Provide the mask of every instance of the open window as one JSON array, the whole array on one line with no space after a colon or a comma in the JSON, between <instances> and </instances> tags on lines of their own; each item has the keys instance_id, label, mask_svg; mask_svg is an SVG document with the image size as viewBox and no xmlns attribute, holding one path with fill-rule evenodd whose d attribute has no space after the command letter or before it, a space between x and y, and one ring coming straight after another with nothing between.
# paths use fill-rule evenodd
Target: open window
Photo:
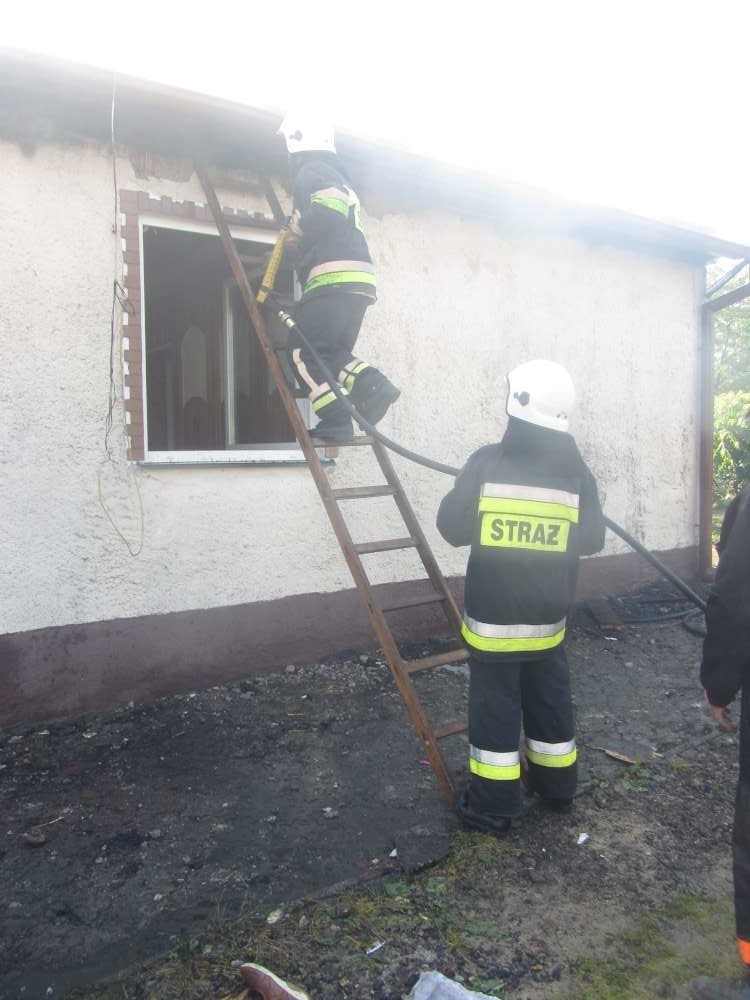
<instances>
[{"instance_id":1,"label":"open window","mask_svg":"<svg viewBox=\"0 0 750 1000\"><path fill-rule=\"evenodd\" d=\"M295 436L217 235L145 220L142 229L145 376L146 460L160 462L258 462L302 460ZM275 233L242 235L238 248L252 288L257 292ZM290 299L293 295L293 274L281 271L275 289ZM298 406L309 424L309 403L300 399Z\"/></svg>"}]
</instances>

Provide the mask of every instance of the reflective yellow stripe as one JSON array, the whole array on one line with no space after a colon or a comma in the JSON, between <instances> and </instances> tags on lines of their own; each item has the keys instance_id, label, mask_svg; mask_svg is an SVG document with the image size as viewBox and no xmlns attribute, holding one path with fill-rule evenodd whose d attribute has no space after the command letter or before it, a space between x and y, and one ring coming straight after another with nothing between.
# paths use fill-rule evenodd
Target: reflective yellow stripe
<instances>
[{"instance_id":1,"label":"reflective yellow stripe","mask_svg":"<svg viewBox=\"0 0 750 1000\"><path fill-rule=\"evenodd\" d=\"M319 397L313 401L312 406L314 412L318 412L318 411L336 400L336 394L332 391L329 392Z\"/></svg>"},{"instance_id":2,"label":"reflective yellow stripe","mask_svg":"<svg viewBox=\"0 0 750 1000\"><path fill-rule=\"evenodd\" d=\"M355 375L360 373L371 366L368 363L363 361L357 361L355 362L351 362L345 366L344 370L347 374L351 374Z\"/></svg>"},{"instance_id":3,"label":"reflective yellow stripe","mask_svg":"<svg viewBox=\"0 0 750 1000\"><path fill-rule=\"evenodd\" d=\"M343 283L349 283L366 284L375 287L375 279L374 275L365 271L342 271L321 275L307 282L303 291L306 293L322 286Z\"/></svg>"},{"instance_id":4,"label":"reflective yellow stripe","mask_svg":"<svg viewBox=\"0 0 750 1000\"><path fill-rule=\"evenodd\" d=\"M554 518L567 520L578 524L579 512L577 507L551 502L543 502L510 498L483 496L480 499L478 508L480 512L494 512L508 514L516 514L528 517Z\"/></svg>"},{"instance_id":5,"label":"reflective yellow stripe","mask_svg":"<svg viewBox=\"0 0 750 1000\"><path fill-rule=\"evenodd\" d=\"M344 387L350 392L358 375L371 366L367 363L361 361L356 363L351 363L345 367L346 376L343 380Z\"/></svg>"},{"instance_id":6,"label":"reflective yellow stripe","mask_svg":"<svg viewBox=\"0 0 750 1000\"><path fill-rule=\"evenodd\" d=\"M488 751L470 744L470 753L469 766L472 773L490 780L517 780L520 776L520 756L518 751L504 752Z\"/></svg>"},{"instance_id":7,"label":"reflective yellow stripe","mask_svg":"<svg viewBox=\"0 0 750 1000\"><path fill-rule=\"evenodd\" d=\"M347 200L349 204L353 204L358 201L357 197L351 188L345 186L343 187L333 185L329 187L318 189L313 192L313 196L325 197L343 200Z\"/></svg>"},{"instance_id":8,"label":"reflective yellow stripe","mask_svg":"<svg viewBox=\"0 0 750 1000\"><path fill-rule=\"evenodd\" d=\"M314 194L311 198L311 204L327 208L342 214L344 217L348 217L350 207L348 202L337 198L332 198Z\"/></svg>"},{"instance_id":9,"label":"reflective yellow stripe","mask_svg":"<svg viewBox=\"0 0 750 1000\"><path fill-rule=\"evenodd\" d=\"M490 780L516 780L520 778L520 764L506 767L498 767L482 763L471 759L469 764L471 773Z\"/></svg>"},{"instance_id":10,"label":"reflective yellow stripe","mask_svg":"<svg viewBox=\"0 0 750 1000\"><path fill-rule=\"evenodd\" d=\"M562 627L554 633L532 635L526 634L514 635L511 629L516 628L512 626L508 627L508 635L497 634L497 627L492 627L496 634L482 635L470 628L465 619L462 625L461 632L467 644L481 651L490 652L508 652L539 651L553 648L563 641L565 634L564 620Z\"/></svg>"},{"instance_id":11,"label":"reflective yellow stripe","mask_svg":"<svg viewBox=\"0 0 750 1000\"><path fill-rule=\"evenodd\" d=\"M308 280L314 279L320 275L333 273L343 271L366 271L374 274L374 265L370 262L360 260L340 259L325 262L317 265L310 269L308 276Z\"/></svg>"},{"instance_id":12,"label":"reflective yellow stripe","mask_svg":"<svg viewBox=\"0 0 750 1000\"><path fill-rule=\"evenodd\" d=\"M541 753L531 749L527 745L526 752L526 756L529 761L540 766L555 768L569 767L577 761L577 749L573 749L571 752L563 754L551 754Z\"/></svg>"},{"instance_id":13,"label":"reflective yellow stripe","mask_svg":"<svg viewBox=\"0 0 750 1000\"><path fill-rule=\"evenodd\" d=\"M311 205L317 205L334 211L349 219L351 218L356 228L361 231L360 212L360 202L355 192L350 187L340 188L333 186L328 188L320 189L311 195Z\"/></svg>"}]
</instances>

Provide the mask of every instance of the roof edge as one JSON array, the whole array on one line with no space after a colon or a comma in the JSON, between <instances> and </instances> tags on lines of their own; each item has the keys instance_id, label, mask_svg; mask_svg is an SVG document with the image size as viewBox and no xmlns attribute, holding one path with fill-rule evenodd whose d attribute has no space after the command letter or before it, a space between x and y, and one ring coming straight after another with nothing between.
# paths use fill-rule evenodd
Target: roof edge
<instances>
[{"instance_id":1,"label":"roof edge","mask_svg":"<svg viewBox=\"0 0 750 1000\"><path fill-rule=\"evenodd\" d=\"M723 239L707 232L656 220L620 209L584 203L514 181L505 180L480 170L452 164L339 130L336 137L343 156L374 176L382 170L400 182L418 185L424 192L463 191L473 200L485 199L490 217L498 215L500 208L512 203L519 206L533 206L561 224L565 230L589 238L610 237L666 251L671 250L706 259L719 256L734 259L750 257L750 245ZM266 158L273 157L279 114L278 110L257 108L236 101L142 78L120 72L19 49L0 47L0 89L54 91L66 85L86 96L100 99L111 94L113 89L133 103L153 106L173 106L219 116L236 129L247 129L267 139ZM283 152L278 152L278 162L283 164Z\"/></svg>"}]
</instances>

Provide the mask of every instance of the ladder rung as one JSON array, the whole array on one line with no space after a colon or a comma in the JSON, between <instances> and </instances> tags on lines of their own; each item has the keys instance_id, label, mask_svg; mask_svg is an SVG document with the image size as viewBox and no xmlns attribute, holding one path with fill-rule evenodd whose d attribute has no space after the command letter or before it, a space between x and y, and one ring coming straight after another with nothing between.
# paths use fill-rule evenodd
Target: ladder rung
<instances>
[{"instance_id":1,"label":"ladder rung","mask_svg":"<svg viewBox=\"0 0 750 1000\"><path fill-rule=\"evenodd\" d=\"M336 489L332 490L333 496L338 499L350 499L372 497L394 495L395 491L390 485L378 485L369 487L356 487Z\"/></svg>"},{"instance_id":2,"label":"ladder rung","mask_svg":"<svg viewBox=\"0 0 750 1000\"><path fill-rule=\"evenodd\" d=\"M400 538L356 544L353 549L359 554L363 554L400 549L413 548L417 547L418 543L416 539L412 537Z\"/></svg>"},{"instance_id":3,"label":"ladder rung","mask_svg":"<svg viewBox=\"0 0 750 1000\"><path fill-rule=\"evenodd\" d=\"M381 606L382 612L388 612L440 602L446 600L446 596L435 591L431 593L408 598L396 603Z\"/></svg>"},{"instance_id":4,"label":"ladder rung","mask_svg":"<svg viewBox=\"0 0 750 1000\"><path fill-rule=\"evenodd\" d=\"M459 648L417 660L408 661L404 662L404 667L408 673L412 673L422 670L444 665L448 665L462 662L468 659L469 654L466 649Z\"/></svg>"},{"instance_id":5,"label":"ladder rung","mask_svg":"<svg viewBox=\"0 0 750 1000\"><path fill-rule=\"evenodd\" d=\"M438 727L434 728L433 733L437 740L462 732L466 731L468 727L466 722L462 720L455 720Z\"/></svg>"}]
</instances>

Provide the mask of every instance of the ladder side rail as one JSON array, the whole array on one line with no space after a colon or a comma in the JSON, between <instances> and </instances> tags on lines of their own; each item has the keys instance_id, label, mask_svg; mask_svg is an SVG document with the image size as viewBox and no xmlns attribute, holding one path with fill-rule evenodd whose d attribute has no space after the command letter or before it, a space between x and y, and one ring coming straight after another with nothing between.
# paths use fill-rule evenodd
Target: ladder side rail
<instances>
[{"instance_id":1,"label":"ladder side rail","mask_svg":"<svg viewBox=\"0 0 750 1000\"><path fill-rule=\"evenodd\" d=\"M375 601L371 586L363 565L356 552L348 528L332 492L329 482L298 409L288 388L279 362L269 337L264 319L257 305L212 184L203 165L195 162L196 173L202 185L234 276L270 369L324 504L338 541L378 639L388 661L400 694L434 771L440 793L449 802L453 797L453 783L433 732L406 671L393 635L387 621Z\"/></svg>"},{"instance_id":2,"label":"ladder side rail","mask_svg":"<svg viewBox=\"0 0 750 1000\"><path fill-rule=\"evenodd\" d=\"M224 249L256 333L263 349L272 374L328 514L338 541L353 577L364 599L369 614L374 607L370 584L361 561L357 555L346 523L333 495L332 489L286 381L275 351L268 335L265 321L256 302L209 177L202 165L196 164L196 168L221 237Z\"/></svg>"},{"instance_id":3,"label":"ladder side rail","mask_svg":"<svg viewBox=\"0 0 750 1000\"><path fill-rule=\"evenodd\" d=\"M317 481L316 470L325 478L316 453L309 438L306 426L288 386L274 347L269 337L265 320L257 304L230 232L211 181L204 166L196 161L194 165L219 233L229 264L275 383L299 443Z\"/></svg>"},{"instance_id":4,"label":"ladder side rail","mask_svg":"<svg viewBox=\"0 0 750 1000\"><path fill-rule=\"evenodd\" d=\"M256 302L209 177L202 165L196 164L196 169L222 240L223 246L254 328L263 349L273 377L331 522L338 541L356 583L363 592L368 610L372 605L369 581L364 572L364 567L354 551L354 544L343 516L333 496L332 489L289 388L267 331L265 321Z\"/></svg>"},{"instance_id":5,"label":"ladder side rail","mask_svg":"<svg viewBox=\"0 0 750 1000\"><path fill-rule=\"evenodd\" d=\"M381 442L373 439L373 449L387 482L394 490L394 499L405 522L412 536L417 539L417 548L428 576L434 587L444 596L446 616L459 639L461 635L462 617L458 607L405 492L386 449Z\"/></svg>"}]
</instances>

